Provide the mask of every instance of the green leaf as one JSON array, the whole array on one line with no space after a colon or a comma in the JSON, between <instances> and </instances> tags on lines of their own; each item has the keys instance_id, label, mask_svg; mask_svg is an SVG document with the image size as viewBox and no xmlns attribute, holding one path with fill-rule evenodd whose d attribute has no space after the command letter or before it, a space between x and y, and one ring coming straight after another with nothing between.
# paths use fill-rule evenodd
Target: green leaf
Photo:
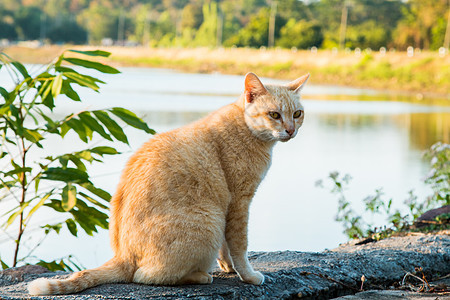
<instances>
[{"instance_id":1,"label":"green leaf","mask_svg":"<svg viewBox=\"0 0 450 300\"><path fill-rule=\"evenodd\" d=\"M61 204L61 200L52 199L49 201L51 201L50 203L46 203L43 205L51 208L58 212L62 213L66 212L62 209Z\"/></svg>"},{"instance_id":2,"label":"green leaf","mask_svg":"<svg viewBox=\"0 0 450 300\"><path fill-rule=\"evenodd\" d=\"M78 115L80 120L84 125L89 127L92 131L94 131L98 133L104 138L108 140L112 141L112 138L107 134L102 125L99 124L96 119L91 116L90 116L89 112L84 112Z\"/></svg>"},{"instance_id":3,"label":"green leaf","mask_svg":"<svg viewBox=\"0 0 450 300\"><path fill-rule=\"evenodd\" d=\"M38 209L39 209L52 194L53 193L53 189L52 191L48 193L32 208L25 219L26 222Z\"/></svg>"},{"instance_id":4,"label":"green leaf","mask_svg":"<svg viewBox=\"0 0 450 300\"><path fill-rule=\"evenodd\" d=\"M51 271L69 271L71 270L67 270L55 261L50 262L46 262L42 260L41 260L36 264L43 267Z\"/></svg>"},{"instance_id":5,"label":"green leaf","mask_svg":"<svg viewBox=\"0 0 450 300\"><path fill-rule=\"evenodd\" d=\"M61 223L56 223L58 224L52 224L54 225L48 224L47 224L43 226L41 226L41 228L45 228L45 234L47 234L53 230L54 231L55 231L58 235L62 227Z\"/></svg>"},{"instance_id":6,"label":"green leaf","mask_svg":"<svg viewBox=\"0 0 450 300\"><path fill-rule=\"evenodd\" d=\"M94 199L88 195L82 192L79 192L79 196L80 195L90 202L101 208L106 209L108 209L108 206L105 205Z\"/></svg>"},{"instance_id":7,"label":"green leaf","mask_svg":"<svg viewBox=\"0 0 450 300\"><path fill-rule=\"evenodd\" d=\"M97 146L99 147L95 147L89 150L92 152L101 155L101 156L106 155L113 155L120 154L115 148L107 146Z\"/></svg>"},{"instance_id":8,"label":"green leaf","mask_svg":"<svg viewBox=\"0 0 450 300\"><path fill-rule=\"evenodd\" d=\"M52 167L54 168L49 168L44 172L42 177L40 178L42 179L55 181L70 182L79 183L77 184L85 183L89 183L89 177L87 173L81 170L73 168L64 168Z\"/></svg>"},{"instance_id":9,"label":"green leaf","mask_svg":"<svg viewBox=\"0 0 450 300\"><path fill-rule=\"evenodd\" d=\"M107 192L102 189L95 187L92 183L88 182L80 184L81 186L90 192L104 200L109 202L111 198L111 195Z\"/></svg>"},{"instance_id":10,"label":"green leaf","mask_svg":"<svg viewBox=\"0 0 450 300\"><path fill-rule=\"evenodd\" d=\"M86 167L82 161L75 155L69 155L69 160L72 161L77 168L78 169L84 171L88 170L86 168Z\"/></svg>"},{"instance_id":11,"label":"green leaf","mask_svg":"<svg viewBox=\"0 0 450 300\"><path fill-rule=\"evenodd\" d=\"M81 151L76 154L76 156L87 161L92 162L94 160L90 151L86 150L82 151Z\"/></svg>"},{"instance_id":12,"label":"green leaf","mask_svg":"<svg viewBox=\"0 0 450 300\"><path fill-rule=\"evenodd\" d=\"M76 73L79 74L78 72L71 68L66 67L62 66L56 66L55 69L55 71L62 73L68 72L72 73Z\"/></svg>"},{"instance_id":13,"label":"green leaf","mask_svg":"<svg viewBox=\"0 0 450 300\"><path fill-rule=\"evenodd\" d=\"M5 89L2 87L0 87L0 94L5 100L9 99L9 94L6 89Z\"/></svg>"},{"instance_id":14,"label":"green leaf","mask_svg":"<svg viewBox=\"0 0 450 300\"><path fill-rule=\"evenodd\" d=\"M12 116L14 116L16 120L20 118L19 115L19 109L15 106L12 104L10 105L9 106Z\"/></svg>"},{"instance_id":15,"label":"green leaf","mask_svg":"<svg viewBox=\"0 0 450 300\"><path fill-rule=\"evenodd\" d=\"M87 143L88 141L87 136L87 132L86 128L80 120L73 118L72 118L65 122L65 124L66 124L77 133L79 137L83 142Z\"/></svg>"},{"instance_id":16,"label":"green leaf","mask_svg":"<svg viewBox=\"0 0 450 300\"><path fill-rule=\"evenodd\" d=\"M52 81L46 81L44 85L39 89L39 93L41 96L42 100L42 104L43 104L52 110L55 106L54 103L54 99L52 93L51 94L52 88Z\"/></svg>"},{"instance_id":17,"label":"green leaf","mask_svg":"<svg viewBox=\"0 0 450 300\"><path fill-rule=\"evenodd\" d=\"M70 183L69 183L63 188L62 195L62 199L61 206L65 211L69 211L76 205L77 201L76 195L77 193L76 187L74 186Z\"/></svg>"},{"instance_id":18,"label":"green leaf","mask_svg":"<svg viewBox=\"0 0 450 300\"><path fill-rule=\"evenodd\" d=\"M61 93L64 94L71 99L75 101L81 101L81 100L77 92L75 92L68 81L63 81L62 86Z\"/></svg>"},{"instance_id":19,"label":"green leaf","mask_svg":"<svg viewBox=\"0 0 450 300\"><path fill-rule=\"evenodd\" d=\"M52 94L53 98L55 98L60 94L62 86L63 81L62 76L63 75L59 74L54 78L52 86Z\"/></svg>"},{"instance_id":20,"label":"green leaf","mask_svg":"<svg viewBox=\"0 0 450 300\"><path fill-rule=\"evenodd\" d=\"M60 134L63 139L67 133L71 128L70 126L65 123L64 122L61 126L61 132Z\"/></svg>"},{"instance_id":21,"label":"green leaf","mask_svg":"<svg viewBox=\"0 0 450 300\"><path fill-rule=\"evenodd\" d=\"M107 113L103 111L97 110L98 111L93 111L94 115L102 122L113 136L118 140L124 143L128 144L128 140L121 127L112 119L111 119Z\"/></svg>"},{"instance_id":22,"label":"green leaf","mask_svg":"<svg viewBox=\"0 0 450 300\"><path fill-rule=\"evenodd\" d=\"M5 224L6 224L5 227L6 228L12 224L17 217L18 216L19 216L30 203L31 202L23 202L25 203L21 203L18 210L13 214L9 217Z\"/></svg>"},{"instance_id":23,"label":"green leaf","mask_svg":"<svg viewBox=\"0 0 450 300\"><path fill-rule=\"evenodd\" d=\"M110 111L129 125L134 127L138 129L144 130L146 132L151 134L155 134L156 132L148 127L148 126L142 119L138 117L132 112L126 109L118 107L113 107Z\"/></svg>"},{"instance_id":24,"label":"green leaf","mask_svg":"<svg viewBox=\"0 0 450 300\"><path fill-rule=\"evenodd\" d=\"M67 227L72 235L75 236L77 236L77 228L76 224L73 219L67 219L65 222Z\"/></svg>"},{"instance_id":25,"label":"green leaf","mask_svg":"<svg viewBox=\"0 0 450 300\"><path fill-rule=\"evenodd\" d=\"M24 128L23 131L23 137L30 141L30 142L35 143L36 143L43 139L43 136L37 131L39 130L32 130Z\"/></svg>"},{"instance_id":26,"label":"green leaf","mask_svg":"<svg viewBox=\"0 0 450 300\"><path fill-rule=\"evenodd\" d=\"M20 62L16 61L12 61L11 64L23 75L24 79L28 78L31 76L28 73L28 71L26 69Z\"/></svg>"},{"instance_id":27,"label":"green leaf","mask_svg":"<svg viewBox=\"0 0 450 300\"><path fill-rule=\"evenodd\" d=\"M121 73L118 70L110 66L101 63L88 60L81 59L75 58L65 58L63 59L75 65L81 66L83 67L97 70L103 73L114 74Z\"/></svg>"},{"instance_id":28,"label":"green leaf","mask_svg":"<svg viewBox=\"0 0 450 300\"><path fill-rule=\"evenodd\" d=\"M9 267L4 261L0 259L0 263L2 267L3 270L5 270L9 268Z\"/></svg>"},{"instance_id":29,"label":"green leaf","mask_svg":"<svg viewBox=\"0 0 450 300\"><path fill-rule=\"evenodd\" d=\"M79 74L77 73L68 72L64 73L64 77L65 76L73 81L73 82L85 87L91 88L92 90L97 91L99 90L99 86L96 83L91 77Z\"/></svg>"},{"instance_id":30,"label":"green leaf","mask_svg":"<svg viewBox=\"0 0 450 300\"><path fill-rule=\"evenodd\" d=\"M4 172L4 176L9 176L17 174L21 174L27 172L31 172L32 170L32 168L30 167L24 167L26 168L19 167L15 167L14 169L5 173Z\"/></svg>"},{"instance_id":31,"label":"green leaf","mask_svg":"<svg viewBox=\"0 0 450 300\"><path fill-rule=\"evenodd\" d=\"M104 51L100 50L87 51L73 50L67 50L68 52L72 52L86 55L90 56L94 56L109 57L111 53L109 52Z\"/></svg>"},{"instance_id":32,"label":"green leaf","mask_svg":"<svg viewBox=\"0 0 450 300\"><path fill-rule=\"evenodd\" d=\"M6 105L3 105L0 109L0 116L1 116L5 115L9 110L10 112L10 105L4 104Z\"/></svg>"},{"instance_id":33,"label":"green leaf","mask_svg":"<svg viewBox=\"0 0 450 300\"><path fill-rule=\"evenodd\" d=\"M98 232L97 231L95 224L91 221L91 217L89 217L84 213L74 210L72 210L71 213L74 217L76 223L78 223L81 227L88 235L92 236L94 232Z\"/></svg>"},{"instance_id":34,"label":"green leaf","mask_svg":"<svg viewBox=\"0 0 450 300\"><path fill-rule=\"evenodd\" d=\"M83 213L88 216L90 216L89 221L95 226L99 226L102 228L107 229L108 227L108 223L107 218L108 220L108 215L100 211L93 207L86 205L86 203L81 200L78 200L76 205L79 210L79 212Z\"/></svg>"}]
</instances>

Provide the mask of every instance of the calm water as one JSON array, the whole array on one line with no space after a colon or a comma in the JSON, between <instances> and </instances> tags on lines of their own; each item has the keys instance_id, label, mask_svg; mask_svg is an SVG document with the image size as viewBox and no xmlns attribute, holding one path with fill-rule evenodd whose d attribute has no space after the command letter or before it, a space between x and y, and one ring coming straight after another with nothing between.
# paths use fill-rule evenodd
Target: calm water
<instances>
[{"instance_id":1,"label":"calm water","mask_svg":"<svg viewBox=\"0 0 450 300\"><path fill-rule=\"evenodd\" d=\"M357 211L362 209L362 199L382 186L387 199L392 198L398 207L407 196L407 192L412 189L422 198L430 192L421 182L428 169L428 163L421 158L423 151L436 141L442 140L448 143L450 135L450 107L443 107L384 101L387 96L380 96L375 91L337 87L307 85L303 93L306 118L303 126L295 139L287 143L279 143L274 149L272 166L256 194L251 207L249 231L249 250L285 250L318 251L335 247L346 240L341 225L334 221L337 204L336 198L328 192L315 186L316 180L326 178L331 171L347 172L354 178L347 193ZM129 108L145 119L158 132L170 130L202 117L209 112L235 100L241 92L243 85L243 76L185 74L167 70L123 68L123 74L106 77L108 83L99 94L82 91L83 104L66 103L55 113L65 114L83 109L92 109L119 106ZM74 238L65 232L60 235L50 235L33 254L43 259L50 260L72 254L86 267L98 266L112 256L107 231L102 231L94 237L82 236ZM95 184L113 193L126 159L150 136L128 129L132 148L116 145L124 153L119 157L107 159L105 165L91 165L91 173ZM69 135L64 144L51 141L45 148L45 154L67 152L84 145L72 142ZM0 231L0 254L3 260L10 261L13 244L5 242L7 233ZM47 212L37 217L35 222L56 222L55 217ZM369 96L377 101L318 100L324 95L329 99L352 99ZM31 242L40 238L35 231L26 237ZM0 204L0 211L4 212L10 203L3 200ZM1 80L6 75L0 73ZM264 82L277 82L269 79ZM384 220L368 220L374 222Z\"/></svg>"}]
</instances>

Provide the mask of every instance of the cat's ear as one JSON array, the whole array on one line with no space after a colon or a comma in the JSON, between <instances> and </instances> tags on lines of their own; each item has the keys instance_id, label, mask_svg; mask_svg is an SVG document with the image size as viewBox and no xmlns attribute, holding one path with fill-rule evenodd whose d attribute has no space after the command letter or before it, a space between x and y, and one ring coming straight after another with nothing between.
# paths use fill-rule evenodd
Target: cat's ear
<instances>
[{"instance_id":1,"label":"cat's ear","mask_svg":"<svg viewBox=\"0 0 450 300\"><path fill-rule=\"evenodd\" d=\"M246 74L245 79L245 90L244 94L245 96L246 102L251 103L254 99L255 97L268 93L266 89L259 79L255 74L250 72Z\"/></svg>"},{"instance_id":2,"label":"cat's ear","mask_svg":"<svg viewBox=\"0 0 450 300\"><path fill-rule=\"evenodd\" d=\"M286 85L288 89L293 91L296 93L300 92L302 90L310 76L309 72L308 74L302 76L291 82L287 84Z\"/></svg>"}]
</instances>

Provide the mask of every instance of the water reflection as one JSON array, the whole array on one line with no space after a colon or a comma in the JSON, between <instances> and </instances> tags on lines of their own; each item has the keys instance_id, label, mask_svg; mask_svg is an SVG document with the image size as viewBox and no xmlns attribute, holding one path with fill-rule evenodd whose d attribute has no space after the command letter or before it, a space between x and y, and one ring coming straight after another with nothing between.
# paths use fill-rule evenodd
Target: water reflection
<instances>
[{"instance_id":1,"label":"water reflection","mask_svg":"<svg viewBox=\"0 0 450 300\"><path fill-rule=\"evenodd\" d=\"M426 149L436 142L441 141L445 143L450 143L450 113L417 113L403 116L405 120L405 124L407 127L410 139L411 146L417 149Z\"/></svg>"},{"instance_id":2,"label":"water reflection","mask_svg":"<svg viewBox=\"0 0 450 300\"><path fill-rule=\"evenodd\" d=\"M320 120L320 124L326 128L336 130L345 130L352 127L355 130L373 127L377 127L388 124L386 130L392 130L391 125L399 129L407 132L409 139L409 145L411 149L420 150L428 149L431 145L439 141L450 143L450 113L435 113L417 113L405 114L385 115L375 114L377 115L343 114L318 114L317 116Z\"/></svg>"}]
</instances>

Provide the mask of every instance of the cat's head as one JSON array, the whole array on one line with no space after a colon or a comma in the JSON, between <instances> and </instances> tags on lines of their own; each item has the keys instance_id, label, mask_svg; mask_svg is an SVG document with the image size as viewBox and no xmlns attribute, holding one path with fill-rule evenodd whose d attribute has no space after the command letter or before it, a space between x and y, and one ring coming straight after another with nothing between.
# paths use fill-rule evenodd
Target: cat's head
<instances>
[{"instance_id":1,"label":"cat's head","mask_svg":"<svg viewBox=\"0 0 450 300\"><path fill-rule=\"evenodd\" d=\"M309 73L285 85L268 85L264 86L256 75L252 73L248 73L245 78L245 90L243 96L243 100L245 108L245 122L250 129L258 138L268 141L280 141L285 142L295 137L304 120L304 109L300 102L300 92L309 77Z\"/></svg>"}]
</instances>

